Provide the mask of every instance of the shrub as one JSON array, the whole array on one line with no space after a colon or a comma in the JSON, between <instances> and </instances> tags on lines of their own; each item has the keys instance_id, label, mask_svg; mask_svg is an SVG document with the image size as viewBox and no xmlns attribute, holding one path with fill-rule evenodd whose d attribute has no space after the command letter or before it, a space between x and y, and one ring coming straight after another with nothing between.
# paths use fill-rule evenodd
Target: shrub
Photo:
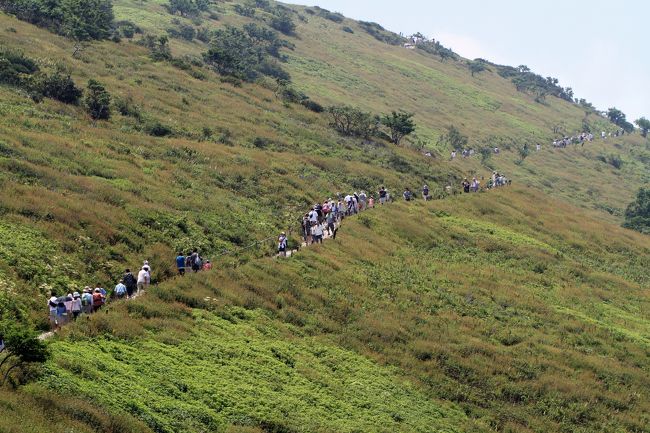
<instances>
[{"instance_id":1,"label":"shrub","mask_svg":"<svg viewBox=\"0 0 650 433\"><path fill-rule=\"evenodd\" d=\"M377 23L360 21L359 23L362 28L368 33L376 39L383 42L387 43L391 45L400 45L407 40L403 37L387 30Z\"/></svg>"},{"instance_id":2,"label":"shrub","mask_svg":"<svg viewBox=\"0 0 650 433\"><path fill-rule=\"evenodd\" d=\"M350 106L333 106L328 108L331 118L331 126L343 135L353 136L357 136L365 138L369 138L377 133L379 127L380 121L379 117Z\"/></svg>"},{"instance_id":3,"label":"shrub","mask_svg":"<svg viewBox=\"0 0 650 433\"><path fill-rule=\"evenodd\" d=\"M392 143L399 145L402 139L415 131L416 126L412 119L414 114L401 111L399 112L393 111L391 114L382 116L381 121L382 125L388 128Z\"/></svg>"},{"instance_id":4,"label":"shrub","mask_svg":"<svg viewBox=\"0 0 650 433\"><path fill-rule=\"evenodd\" d=\"M291 17L287 12L283 11L279 12L271 19L270 26L275 29L286 35L293 35L295 31L296 26Z\"/></svg>"},{"instance_id":5,"label":"shrub","mask_svg":"<svg viewBox=\"0 0 650 433\"><path fill-rule=\"evenodd\" d=\"M193 16L197 15L201 12L209 10L209 0L169 0L169 4L167 6L168 11L172 14L178 14L182 16Z\"/></svg>"},{"instance_id":6,"label":"shrub","mask_svg":"<svg viewBox=\"0 0 650 433\"><path fill-rule=\"evenodd\" d=\"M169 60L172 58L171 51L169 45L169 40L167 36L161 36L157 37L153 35L148 34L138 41L138 44L147 47L150 51L150 57L155 61Z\"/></svg>"},{"instance_id":7,"label":"shrub","mask_svg":"<svg viewBox=\"0 0 650 433\"><path fill-rule=\"evenodd\" d=\"M110 118L110 103L111 99L110 95L102 84L92 78L88 83L85 99L85 103L87 111L93 120L105 120Z\"/></svg>"},{"instance_id":8,"label":"shrub","mask_svg":"<svg viewBox=\"0 0 650 433\"><path fill-rule=\"evenodd\" d=\"M32 75L38 72L39 68L35 61L25 56L21 52L9 50L2 48L0 51L0 83L16 86L20 86L25 85L25 76Z\"/></svg>"},{"instance_id":9,"label":"shrub","mask_svg":"<svg viewBox=\"0 0 650 433\"><path fill-rule=\"evenodd\" d=\"M84 1L70 0L60 0L60 12L63 18L58 32L66 36L79 40L106 39L112 35L113 31L113 18L114 20L112 0L88 0Z\"/></svg>"},{"instance_id":10,"label":"shrub","mask_svg":"<svg viewBox=\"0 0 650 433\"><path fill-rule=\"evenodd\" d=\"M636 199L627 208L625 214L625 220L623 227L629 228L643 233L650 234L650 189L641 188L638 192Z\"/></svg>"},{"instance_id":11,"label":"shrub","mask_svg":"<svg viewBox=\"0 0 650 433\"><path fill-rule=\"evenodd\" d=\"M343 26L345 27L342 27L342 30L347 33L354 34L354 30L351 28L347 26Z\"/></svg>"},{"instance_id":12,"label":"shrub","mask_svg":"<svg viewBox=\"0 0 650 433\"><path fill-rule=\"evenodd\" d=\"M77 87L69 74L64 74L58 71L50 75L42 75L37 84L35 90L44 96L50 98L55 99L64 103L77 105L82 95L82 90Z\"/></svg>"},{"instance_id":13,"label":"shrub","mask_svg":"<svg viewBox=\"0 0 650 433\"><path fill-rule=\"evenodd\" d=\"M247 31L230 26L215 31L209 49L204 55L204 60L220 74L234 77L247 81L253 81L261 75L266 75L287 81L290 77L281 67L278 63L269 58L269 47L268 38L272 37L267 35L263 37L258 33L252 33L252 27L246 27Z\"/></svg>"},{"instance_id":14,"label":"shrub","mask_svg":"<svg viewBox=\"0 0 650 433\"><path fill-rule=\"evenodd\" d=\"M197 39L202 42L207 43L210 41L210 32L207 28L201 27L196 32L196 39Z\"/></svg>"},{"instance_id":15,"label":"shrub","mask_svg":"<svg viewBox=\"0 0 650 433\"><path fill-rule=\"evenodd\" d=\"M321 16L336 23L342 23L345 17L341 14L337 12L331 12L323 10L322 9L322 13L319 15Z\"/></svg>"},{"instance_id":16,"label":"shrub","mask_svg":"<svg viewBox=\"0 0 650 433\"><path fill-rule=\"evenodd\" d=\"M301 104L308 109L316 113L322 113L325 109L322 105L308 98L308 99L301 101Z\"/></svg>"},{"instance_id":17,"label":"shrub","mask_svg":"<svg viewBox=\"0 0 650 433\"><path fill-rule=\"evenodd\" d=\"M236 13L242 16L251 18L254 17L255 13L255 9L253 7L237 4L235 4L233 8Z\"/></svg>"},{"instance_id":18,"label":"shrub","mask_svg":"<svg viewBox=\"0 0 650 433\"><path fill-rule=\"evenodd\" d=\"M186 40L191 41L195 38L196 34L196 30L193 26L185 24L180 24L178 32L180 37Z\"/></svg>"},{"instance_id":19,"label":"shrub","mask_svg":"<svg viewBox=\"0 0 650 433\"><path fill-rule=\"evenodd\" d=\"M140 107L134 103L133 98L129 95L125 97L116 97L114 100L114 105L117 110L121 115L134 118L140 120L142 116Z\"/></svg>"},{"instance_id":20,"label":"shrub","mask_svg":"<svg viewBox=\"0 0 650 433\"><path fill-rule=\"evenodd\" d=\"M172 135L173 131L171 127L165 125L158 121L154 121L147 124L144 130L150 135L156 137L164 137Z\"/></svg>"},{"instance_id":21,"label":"shrub","mask_svg":"<svg viewBox=\"0 0 650 433\"><path fill-rule=\"evenodd\" d=\"M115 27L120 33L120 34L128 39L132 39L136 33L140 34L142 33L142 29L132 22L127 20L123 20L115 23Z\"/></svg>"}]
</instances>

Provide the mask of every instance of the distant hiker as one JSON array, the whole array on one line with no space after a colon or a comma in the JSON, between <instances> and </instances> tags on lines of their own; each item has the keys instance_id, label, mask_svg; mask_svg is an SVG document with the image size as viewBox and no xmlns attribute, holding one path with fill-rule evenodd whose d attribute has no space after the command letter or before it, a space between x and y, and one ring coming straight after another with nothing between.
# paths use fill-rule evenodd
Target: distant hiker
<instances>
[{"instance_id":1,"label":"distant hiker","mask_svg":"<svg viewBox=\"0 0 650 433\"><path fill-rule=\"evenodd\" d=\"M536 144L536 150L538 153L541 149L541 146L538 142L538 144Z\"/></svg>"},{"instance_id":2,"label":"distant hiker","mask_svg":"<svg viewBox=\"0 0 650 433\"><path fill-rule=\"evenodd\" d=\"M311 230L312 236L312 242L315 243L322 243L323 239L323 229L321 225L320 224L316 224L314 225L313 225Z\"/></svg>"},{"instance_id":3,"label":"distant hiker","mask_svg":"<svg viewBox=\"0 0 650 433\"><path fill-rule=\"evenodd\" d=\"M60 297L62 298L57 298L56 316L57 324L57 325L60 329L60 327L65 325L67 321L67 311L66 307L65 302L66 297Z\"/></svg>"},{"instance_id":4,"label":"distant hiker","mask_svg":"<svg viewBox=\"0 0 650 433\"><path fill-rule=\"evenodd\" d=\"M499 186L497 184L497 179L498 173L495 171L493 171L492 176L491 178L493 187Z\"/></svg>"},{"instance_id":5,"label":"distant hiker","mask_svg":"<svg viewBox=\"0 0 650 433\"><path fill-rule=\"evenodd\" d=\"M423 187L422 192L423 198L426 202L427 201L430 199L429 192L429 187L425 184Z\"/></svg>"},{"instance_id":6,"label":"distant hiker","mask_svg":"<svg viewBox=\"0 0 650 433\"><path fill-rule=\"evenodd\" d=\"M105 301L105 297L101 292L100 288L96 288L92 296L92 302L93 312L96 312L104 305Z\"/></svg>"},{"instance_id":7,"label":"distant hiker","mask_svg":"<svg viewBox=\"0 0 650 433\"><path fill-rule=\"evenodd\" d=\"M82 308L82 312L85 314L91 314L93 311L93 295L92 295L90 287L86 286L83 291L83 293L81 297Z\"/></svg>"},{"instance_id":8,"label":"distant hiker","mask_svg":"<svg viewBox=\"0 0 650 433\"><path fill-rule=\"evenodd\" d=\"M212 264L210 260L206 260L206 261L203 265L203 269L201 270L208 271L212 270Z\"/></svg>"},{"instance_id":9,"label":"distant hiker","mask_svg":"<svg viewBox=\"0 0 650 433\"><path fill-rule=\"evenodd\" d=\"M480 181L475 177L474 177L471 184L471 188L472 192L479 192L480 188Z\"/></svg>"},{"instance_id":10,"label":"distant hiker","mask_svg":"<svg viewBox=\"0 0 650 433\"><path fill-rule=\"evenodd\" d=\"M465 193L469 193L471 184L470 183L465 177L461 184L462 188Z\"/></svg>"},{"instance_id":11,"label":"distant hiker","mask_svg":"<svg viewBox=\"0 0 650 433\"><path fill-rule=\"evenodd\" d=\"M130 269L126 269L124 274L122 278L122 280L127 290L127 295L130 299L137 290L137 280L135 276L131 273Z\"/></svg>"},{"instance_id":12,"label":"distant hiker","mask_svg":"<svg viewBox=\"0 0 650 433\"><path fill-rule=\"evenodd\" d=\"M139 271L137 281L137 287L136 294L148 288L150 283L151 278L148 266L143 266L141 270Z\"/></svg>"},{"instance_id":13,"label":"distant hiker","mask_svg":"<svg viewBox=\"0 0 650 433\"><path fill-rule=\"evenodd\" d=\"M179 252L176 258L176 264L178 273L180 276L184 276L185 272L185 265L186 259L182 252Z\"/></svg>"},{"instance_id":14,"label":"distant hiker","mask_svg":"<svg viewBox=\"0 0 650 433\"><path fill-rule=\"evenodd\" d=\"M405 201L410 201L414 198L413 197L412 193L409 188L406 188L403 194L403 197Z\"/></svg>"},{"instance_id":15,"label":"distant hiker","mask_svg":"<svg viewBox=\"0 0 650 433\"><path fill-rule=\"evenodd\" d=\"M457 151L455 150L454 149L451 153L451 158L452 160L456 158L457 154Z\"/></svg>"},{"instance_id":16,"label":"distant hiker","mask_svg":"<svg viewBox=\"0 0 650 433\"><path fill-rule=\"evenodd\" d=\"M191 268L194 273L195 273L201 270L202 266L202 261L197 249L194 249L190 257L191 257Z\"/></svg>"},{"instance_id":17,"label":"distant hiker","mask_svg":"<svg viewBox=\"0 0 650 433\"><path fill-rule=\"evenodd\" d=\"M82 304L81 297L79 293L80 292L74 292L72 296L73 298L72 304L71 306L72 318L76 321L82 311Z\"/></svg>"},{"instance_id":18,"label":"distant hiker","mask_svg":"<svg viewBox=\"0 0 650 433\"><path fill-rule=\"evenodd\" d=\"M335 220L334 216L331 214L329 214L326 219L327 225L327 229L330 235L334 240L336 236Z\"/></svg>"},{"instance_id":19,"label":"distant hiker","mask_svg":"<svg viewBox=\"0 0 650 433\"><path fill-rule=\"evenodd\" d=\"M304 242L308 245L310 244L311 232L311 224L309 216L307 212L303 217L301 225L302 233Z\"/></svg>"},{"instance_id":20,"label":"distant hiker","mask_svg":"<svg viewBox=\"0 0 650 433\"><path fill-rule=\"evenodd\" d=\"M128 296L127 295L128 293L126 285L125 286L124 282L122 278L117 285L116 285L114 290L115 296L119 299L123 299Z\"/></svg>"},{"instance_id":21,"label":"distant hiker","mask_svg":"<svg viewBox=\"0 0 650 433\"><path fill-rule=\"evenodd\" d=\"M371 195L368 201L368 206L370 209L374 208L375 202L373 195L372 197Z\"/></svg>"},{"instance_id":22,"label":"distant hiker","mask_svg":"<svg viewBox=\"0 0 650 433\"><path fill-rule=\"evenodd\" d=\"M361 191L360 195L359 193L360 207L361 210L365 210L366 209L367 197L366 193L364 191Z\"/></svg>"},{"instance_id":23,"label":"distant hiker","mask_svg":"<svg viewBox=\"0 0 650 433\"><path fill-rule=\"evenodd\" d=\"M286 251L287 247L287 237L285 232L282 232L279 237L278 240L278 254L281 256L286 257L287 255Z\"/></svg>"},{"instance_id":24,"label":"distant hiker","mask_svg":"<svg viewBox=\"0 0 650 433\"><path fill-rule=\"evenodd\" d=\"M387 199L387 193L386 189L382 186L379 191L378 193L379 195L380 204L383 205L386 203Z\"/></svg>"},{"instance_id":25,"label":"distant hiker","mask_svg":"<svg viewBox=\"0 0 650 433\"><path fill-rule=\"evenodd\" d=\"M51 330L55 330L57 327L58 322L57 321L57 305L58 307L57 297L52 294L48 302L49 312L49 318L50 326Z\"/></svg>"}]
</instances>

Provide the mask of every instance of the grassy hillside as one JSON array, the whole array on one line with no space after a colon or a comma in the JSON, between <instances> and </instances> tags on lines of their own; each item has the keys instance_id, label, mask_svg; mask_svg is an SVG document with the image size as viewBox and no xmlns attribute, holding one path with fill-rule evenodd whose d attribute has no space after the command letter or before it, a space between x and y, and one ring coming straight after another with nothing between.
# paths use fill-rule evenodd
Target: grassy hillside
<instances>
[{"instance_id":1,"label":"grassy hillside","mask_svg":"<svg viewBox=\"0 0 650 433\"><path fill-rule=\"evenodd\" d=\"M166 282L145 298L123 304L67 330L52 345L55 355L41 384L69 395L88 397L102 407L136 416L156 431L201 431L230 425L261 426L264 431L489 431L645 431L650 403L646 395L650 333L648 274L650 246L649 238L613 226L536 192L514 187L510 190L427 203L391 205L348 220L336 241L306 250L291 260L258 259L240 267Z\"/></svg>"},{"instance_id":2,"label":"grassy hillside","mask_svg":"<svg viewBox=\"0 0 650 433\"><path fill-rule=\"evenodd\" d=\"M81 107L46 99L38 104L17 87L0 86L0 309L2 321L21 321L36 329L45 329L44 304L50 291L60 294L94 284L112 287L125 267L134 267L144 259L151 261L157 286L149 295L69 328L49 343L53 356L36 381L16 392L0 390L1 431L189 431L267 432L448 431L647 431L649 404L646 394L650 335L647 292L650 244L647 237L619 228L622 212L638 188L650 181L648 141L637 135L552 150L553 129L574 134L586 122L595 131L615 129L602 118L551 96L541 105L490 70L472 77L463 63L379 42L351 19L338 23L292 6L295 34L280 36L294 46L282 50L293 86L321 104L349 104L377 114L399 109L413 112L419 130L402 145L341 136L329 126L330 117L279 99L273 79L241 84L217 75L199 60L209 45L198 40L170 39L173 61L154 61L137 33L132 40L91 42L75 57L75 42L0 13L0 46L22 51L45 69L61 63L82 88L90 78L102 81L114 99L112 118L94 123ZM395 195L428 182L436 196L466 175L486 176L495 168L515 180L513 189L409 205L399 204L347 222L340 239L286 261L271 260L273 241L233 255L256 241L297 225L298 216L311 204L340 192L387 186ZM164 0L115 0L115 20L130 20L150 36L184 25L211 30L254 22L265 27L272 15L258 7L250 18L234 11L242 2L218 2L198 20L168 14ZM179 280L172 278L174 252L196 247L215 260L219 271ZM447 160L451 148L439 139L453 123L475 148L500 146L503 153L486 158ZM545 148L521 161L518 148L540 142ZM120 103L133 112L120 115Z\"/></svg>"}]
</instances>

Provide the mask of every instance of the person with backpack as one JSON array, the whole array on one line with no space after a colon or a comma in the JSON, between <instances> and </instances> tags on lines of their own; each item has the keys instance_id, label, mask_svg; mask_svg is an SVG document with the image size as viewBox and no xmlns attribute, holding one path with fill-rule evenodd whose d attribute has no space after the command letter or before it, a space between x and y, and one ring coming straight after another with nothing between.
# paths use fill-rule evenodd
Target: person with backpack
<instances>
[{"instance_id":1,"label":"person with backpack","mask_svg":"<svg viewBox=\"0 0 650 433\"><path fill-rule=\"evenodd\" d=\"M176 264L179 276L183 276L185 275L185 271L186 259L182 252L179 252L176 258Z\"/></svg>"},{"instance_id":2,"label":"person with backpack","mask_svg":"<svg viewBox=\"0 0 650 433\"><path fill-rule=\"evenodd\" d=\"M328 214L326 221L327 223L327 229L331 238L335 239L336 237L335 218L333 214Z\"/></svg>"},{"instance_id":3,"label":"person with backpack","mask_svg":"<svg viewBox=\"0 0 650 433\"><path fill-rule=\"evenodd\" d=\"M151 278L148 266L143 266L141 270L139 271L137 281L137 287L136 294L149 288Z\"/></svg>"},{"instance_id":4,"label":"person with backpack","mask_svg":"<svg viewBox=\"0 0 650 433\"><path fill-rule=\"evenodd\" d=\"M67 323L67 310L65 302L66 297L62 297L57 299L57 306L56 311L57 325L59 329Z\"/></svg>"},{"instance_id":5,"label":"person with backpack","mask_svg":"<svg viewBox=\"0 0 650 433\"><path fill-rule=\"evenodd\" d=\"M425 184L423 187L422 192L423 198L426 202L427 201L430 199L429 194L429 187Z\"/></svg>"},{"instance_id":6,"label":"person with backpack","mask_svg":"<svg viewBox=\"0 0 650 433\"><path fill-rule=\"evenodd\" d=\"M49 312L49 319L51 330L53 330L57 329L57 307L58 305L57 298L53 293L48 302Z\"/></svg>"},{"instance_id":7,"label":"person with backpack","mask_svg":"<svg viewBox=\"0 0 650 433\"><path fill-rule=\"evenodd\" d=\"M188 251L185 258L185 270L188 271L192 269L192 260L193 262L192 256L192 252L190 251Z\"/></svg>"},{"instance_id":8,"label":"person with backpack","mask_svg":"<svg viewBox=\"0 0 650 433\"><path fill-rule=\"evenodd\" d=\"M96 287L92 296L92 302L93 312L96 312L104 305L105 301L105 296L101 293L101 289Z\"/></svg>"},{"instance_id":9,"label":"person with backpack","mask_svg":"<svg viewBox=\"0 0 650 433\"><path fill-rule=\"evenodd\" d=\"M124 285L126 286L128 299L129 297L130 299L137 290L137 280L133 274L131 273L130 269L126 269L124 275L122 279Z\"/></svg>"},{"instance_id":10,"label":"person with backpack","mask_svg":"<svg viewBox=\"0 0 650 433\"><path fill-rule=\"evenodd\" d=\"M201 270L202 266L202 260L199 254L197 249L194 249L191 256L191 268L194 273L195 273Z\"/></svg>"},{"instance_id":11,"label":"person with backpack","mask_svg":"<svg viewBox=\"0 0 650 433\"><path fill-rule=\"evenodd\" d=\"M379 200L381 205L383 205L386 203L387 199L387 192L383 185L378 192L379 196Z\"/></svg>"},{"instance_id":12,"label":"person with backpack","mask_svg":"<svg viewBox=\"0 0 650 433\"><path fill-rule=\"evenodd\" d=\"M403 194L403 199L404 197L405 201L411 201L413 197L412 194L412 193L409 188L406 188L406 189Z\"/></svg>"},{"instance_id":13,"label":"person with backpack","mask_svg":"<svg viewBox=\"0 0 650 433\"><path fill-rule=\"evenodd\" d=\"M115 296L119 299L124 299L127 295L127 288L122 278L117 285L116 285L114 290Z\"/></svg>"},{"instance_id":14,"label":"person with backpack","mask_svg":"<svg viewBox=\"0 0 650 433\"><path fill-rule=\"evenodd\" d=\"M82 313L87 314L91 314L93 311L93 297L91 292L90 287L86 286L83 291L81 298L82 309Z\"/></svg>"},{"instance_id":15,"label":"person with backpack","mask_svg":"<svg viewBox=\"0 0 650 433\"><path fill-rule=\"evenodd\" d=\"M287 256L286 250L287 248L287 237L285 232L282 232L279 237L278 240L278 255L285 257Z\"/></svg>"},{"instance_id":16,"label":"person with backpack","mask_svg":"<svg viewBox=\"0 0 650 433\"><path fill-rule=\"evenodd\" d=\"M82 311L82 304L81 297L79 293L80 292L74 292L72 296L73 296L72 306L71 307L72 317L74 321L76 321Z\"/></svg>"},{"instance_id":17,"label":"person with backpack","mask_svg":"<svg viewBox=\"0 0 650 433\"><path fill-rule=\"evenodd\" d=\"M323 241L323 229L321 224L316 224L312 226L312 237L313 243L322 243Z\"/></svg>"},{"instance_id":18,"label":"person with backpack","mask_svg":"<svg viewBox=\"0 0 650 433\"><path fill-rule=\"evenodd\" d=\"M208 271L212 270L212 264L210 260L206 260L203 266L202 270L204 271Z\"/></svg>"},{"instance_id":19,"label":"person with backpack","mask_svg":"<svg viewBox=\"0 0 650 433\"><path fill-rule=\"evenodd\" d=\"M464 178L464 179L461 184L464 193L469 193L470 191L470 187L471 185L467 178Z\"/></svg>"}]
</instances>

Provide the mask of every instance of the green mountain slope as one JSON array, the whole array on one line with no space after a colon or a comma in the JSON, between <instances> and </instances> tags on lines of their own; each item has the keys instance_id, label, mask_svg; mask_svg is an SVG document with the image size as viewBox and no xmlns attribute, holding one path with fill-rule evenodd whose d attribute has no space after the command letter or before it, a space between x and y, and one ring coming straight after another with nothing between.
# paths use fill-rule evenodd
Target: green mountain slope
<instances>
[{"instance_id":1,"label":"green mountain slope","mask_svg":"<svg viewBox=\"0 0 650 433\"><path fill-rule=\"evenodd\" d=\"M353 20L334 22L313 9L292 6L287 11L297 28L282 51L293 87L323 105L348 104L377 114L401 109L413 112L419 129L399 147L381 139L365 140L339 135L330 125L329 116L283 100L273 79L241 84L217 74L200 60L209 43L174 37L169 42L174 60L155 60L140 40L186 26L209 30L254 23L266 28L273 15L261 0L252 18L235 11L244 2L215 2L199 19L168 14L165 0L115 0L115 20L129 20L143 31L132 39L96 41L82 45L0 12L0 46L25 53L46 71L62 64L81 88L90 78L101 81L113 97L113 116L107 121L92 121L82 107L45 99L38 103L16 86L0 85L0 321L45 330L44 306L50 291L61 294L95 284L112 287L123 270L149 259L159 286L138 301L110 306L110 311L70 327L48 343L54 356L20 391L0 390L0 404L10 416L0 418L0 431L218 431L241 432L426 431L646 431L648 423L648 276L649 238L620 228L623 210L640 186L650 181L648 141L636 134L560 149L549 146L558 133L578 133L586 123L596 133L616 128L598 115L550 95L540 104L492 70L471 76L463 60L454 61L380 42ZM514 179L513 189L409 205L399 204L346 221L340 239L283 261L271 259L276 231L290 229L295 246L298 217L312 204L338 193L387 186L396 197L406 187L417 190L426 182L440 198L465 175L487 176L494 168ZM174 279L174 253L196 247L217 263L217 272ZM502 154L449 161L450 146L441 139L451 124L458 128L474 149L499 146ZM522 160L518 149L538 143L544 148Z\"/></svg>"}]
</instances>

